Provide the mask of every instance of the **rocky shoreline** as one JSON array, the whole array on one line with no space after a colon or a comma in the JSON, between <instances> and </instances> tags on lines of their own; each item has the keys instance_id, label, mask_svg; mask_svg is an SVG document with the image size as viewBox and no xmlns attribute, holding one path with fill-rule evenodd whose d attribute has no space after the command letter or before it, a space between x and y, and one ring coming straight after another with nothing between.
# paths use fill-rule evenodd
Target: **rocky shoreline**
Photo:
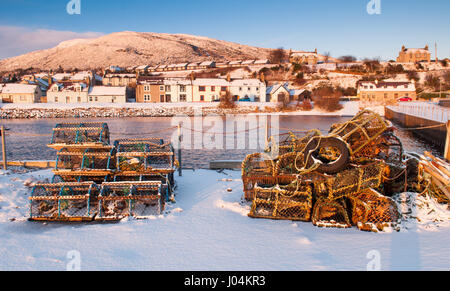
<instances>
[{"instance_id":1,"label":"rocky shoreline","mask_svg":"<svg viewBox=\"0 0 450 291\"><path fill-rule=\"evenodd\" d=\"M91 108L7 108L0 109L0 119L41 119L64 118L107 118L130 117L170 117L182 115L193 116L199 113L199 109L194 107L166 107L144 108L96 108ZM232 109L223 109L216 107L207 107L201 108L202 115L215 115L224 116L228 114L239 114L260 113L264 113L265 110L260 111L259 106L250 106L248 107L239 107Z\"/></svg>"}]
</instances>

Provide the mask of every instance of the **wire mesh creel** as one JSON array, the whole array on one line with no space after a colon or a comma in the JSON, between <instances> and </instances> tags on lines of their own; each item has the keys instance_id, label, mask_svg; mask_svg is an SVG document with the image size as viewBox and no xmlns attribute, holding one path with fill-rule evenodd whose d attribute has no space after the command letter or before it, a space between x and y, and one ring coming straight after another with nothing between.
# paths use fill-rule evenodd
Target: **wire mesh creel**
<instances>
[{"instance_id":1,"label":"wire mesh creel","mask_svg":"<svg viewBox=\"0 0 450 291\"><path fill-rule=\"evenodd\" d=\"M154 182L122 182L102 183L99 199L97 220L120 220L126 217L143 218L161 214L164 209L165 202L161 194L162 186L161 182L152 181Z\"/></svg>"},{"instance_id":2,"label":"wire mesh creel","mask_svg":"<svg viewBox=\"0 0 450 291\"><path fill-rule=\"evenodd\" d=\"M38 184L34 186L30 198L30 220L61 221L92 221L95 216L97 207L97 197L99 193L99 188L95 183L89 182L83 183L66 183L44 184Z\"/></svg>"},{"instance_id":3,"label":"wire mesh creel","mask_svg":"<svg viewBox=\"0 0 450 291\"><path fill-rule=\"evenodd\" d=\"M66 145L74 146L76 145L91 144L110 145L110 132L107 123L87 122L82 123L61 123L56 125L53 129L52 139L49 146Z\"/></svg>"}]
</instances>

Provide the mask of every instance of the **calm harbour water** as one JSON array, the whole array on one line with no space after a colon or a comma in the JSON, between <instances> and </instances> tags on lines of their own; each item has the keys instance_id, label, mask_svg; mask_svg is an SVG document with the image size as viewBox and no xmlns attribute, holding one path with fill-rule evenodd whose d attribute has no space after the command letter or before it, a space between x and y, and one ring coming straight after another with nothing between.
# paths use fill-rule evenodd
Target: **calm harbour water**
<instances>
[{"instance_id":1,"label":"calm harbour water","mask_svg":"<svg viewBox=\"0 0 450 291\"><path fill-rule=\"evenodd\" d=\"M102 119L54 119L32 120L4 120L0 123L8 128L10 133L7 137L8 160L54 160L57 152L45 146L51 141L52 128L58 123L75 122L107 122L111 133L111 144L114 140L125 138L161 137L168 141L177 134L177 128L156 134L150 135L148 133L172 127L174 123L172 118L159 118L124 118ZM263 146L257 148L253 147L249 148L256 138L263 144L265 134L263 117L252 117L258 121L261 128L251 134L245 134L245 149L237 149L237 140L242 141L242 135L227 135L228 138L235 138L236 145L229 149L204 149L194 149L194 139L202 138L201 133L182 130L185 136L191 134L192 148L182 150L183 167L196 168L208 168L211 160L243 160L247 154L262 150ZM283 129L303 130L318 129L326 134L332 124L344 122L350 119L349 117L307 116L277 116L271 118L275 120L279 117L279 127ZM425 151L430 151L437 155L441 155L438 149L413 136L411 132L398 129L396 133L402 141L406 150L421 153ZM215 117L205 117L202 121L204 125L202 130L211 130L211 132L218 132L217 127L210 129L212 122L224 127L229 128L221 118ZM245 116L237 116L227 120L227 124L234 121L242 122ZM246 129L254 129L255 125L249 124ZM223 144L229 144L227 140L223 136ZM288 131L281 130L280 134ZM203 136L205 142L207 137Z\"/></svg>"}]
</instances>

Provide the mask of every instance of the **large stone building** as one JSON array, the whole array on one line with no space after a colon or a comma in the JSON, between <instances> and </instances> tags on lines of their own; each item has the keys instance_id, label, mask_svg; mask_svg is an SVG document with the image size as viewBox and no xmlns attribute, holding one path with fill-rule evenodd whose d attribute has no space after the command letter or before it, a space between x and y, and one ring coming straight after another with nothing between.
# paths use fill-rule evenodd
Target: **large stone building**
<instances>
[{"instance_id":1,"label":"large stone building","mask_svg":"<svg viewBox=\"0 0 450 291\"><path fill-rule=\"evenodd\" d=\"M319 59L319 58L317 50L316 48L314 52L296 51L290 51L289 56L289 61L292 63L297 63L301 64L314 65L318 63Z\"/></svg>"},{"instance_id":2,"label":"large stone building","mask_svg":"<svg viewBox=\"0 0 450 291\"><path fill-rule=\"evenodd\" d=\"M424 48L406 48L404 45L402 48L397 59L397 62L402 63L407 63L426 62L430 62L431 58L431 53L429 52L429 48L427 44Z\"/></svg>"},{"instance_id":3,"label":"large stone building","mask_svg":"<svg viewBox=\"0 0 450 291\"><path fill-rule=\"evenodd\" d=\"M418 98L417 97L415 83L407 81L401 82L395 81L380 81L382 82L374 81L361 81L358 86L358 96L361 101L370 103L387 104L391 104L397 102L399 98L408 97L414 100Z\"/></svg>"}]
</instances>

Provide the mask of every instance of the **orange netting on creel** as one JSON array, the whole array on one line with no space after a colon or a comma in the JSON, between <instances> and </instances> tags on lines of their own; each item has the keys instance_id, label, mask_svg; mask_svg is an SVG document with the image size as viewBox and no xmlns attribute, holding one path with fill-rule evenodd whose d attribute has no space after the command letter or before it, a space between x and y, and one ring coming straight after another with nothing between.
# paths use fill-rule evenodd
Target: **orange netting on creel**
<instances>
[{"instance_id":1,"label":"orange netting on creel","mask_svg":"<svg viewBox=\"0 0 450 291\"><path fill-rule=\"evenodd\" d=\"M280 156L288 153L297 152L303 152L307 145L311 140L312 138L317 136L321 136L323 134L318 130L311 130L301 137L299 137L293 134L294 133L289 133L289 135L285 140L280 142L279 147L279 152Z\"/></svg>"},{"instance_id":2,"label":"orange netting on creel","mask_svg":"<svg viewBox=\"0 0 450 291\"><path fill-rule=\"evenodd\" d=\"M301 221L310 221L311 217L312 201L312 188L308 185L296 185L292 184L291 186L282 188L278 187L266 188L256 187L252 207L248 217L257 218L262 218L286 220Z\"/></svg>"},{"instance_id":3,"label":"orange netting on creel","mask_svg":"<svg viewBox=\"0 0 450 291\"><path fill-rule=\"evenodd\" d=\"M315 226L322 227L348 228L350 228L351 224L348 215L345 203L344 201L337 200L319 199L315 204L312 217L312 221Z\"/></svg>"},{"instance_id":4,"label":"orange netting on creel","mask_svg":"<svg viewBox=\"0 0 450 291\"><path fill-rule=\"evenodd\" d=\"M381 116L369 110L366 110L359 113L351 120L342 124L337 124L332 127L331 135L340 137L349 144L353 156L366 146L376 139L389 128L390 124L384 120Z\"/></svg>"},{"instance_id":5,"label":"orange netting on creel","mask_svg":"<svg viewBox=\"0 0 450 291\"><path fill-rule=\"evenodd\" d=\"M381 231L384 227L397 222L401 218L396 203L390 198L382 195L372 189L368 189L348 197L351 203L352 207L351 215L353 224L357 225L362 230L367 230L371 231L374 230L373 225L377 229Z\"/></svg>"},{"instance_id":6,"label":"orange netting on creel","mask_svg":"<svg viewBox=\"0 0 450 291\"><path fill-rule=\"evenodd\" d=\"M303 153L300 153L294 152L292 153L288 153L281 156L279 158L276 164L275 169L275 175L293 175L298 173L300 171L297 169L302 169L305 165L304 161L304 157Z\"/></svg>"},{"instance_id":7,"label":"orange netting on creel","mask_svg":"<svg viewBox=\"0 0 450 291\"><path fill-rule=\"evenodd\" d=\"M369 165L357 166L352 169L344 171L329 179L327 181L328 198L333 200L361 192L363 190L371 188L378 188L382 182L385 165L382 161L378 161Z\"/></svg>"},{"instance_id":8,"label":"orange netting on creel","mask_svg":"<svg viewBox=\"0 0 450 291\"><path fill-rule=\"evenodd\" d=\"M260 153L256 153L247 156L242 165L242 177L255 176L273 176L274 172L274 168L275 168L273 160L266 154Z\"/></svg>"}]
</instances>

